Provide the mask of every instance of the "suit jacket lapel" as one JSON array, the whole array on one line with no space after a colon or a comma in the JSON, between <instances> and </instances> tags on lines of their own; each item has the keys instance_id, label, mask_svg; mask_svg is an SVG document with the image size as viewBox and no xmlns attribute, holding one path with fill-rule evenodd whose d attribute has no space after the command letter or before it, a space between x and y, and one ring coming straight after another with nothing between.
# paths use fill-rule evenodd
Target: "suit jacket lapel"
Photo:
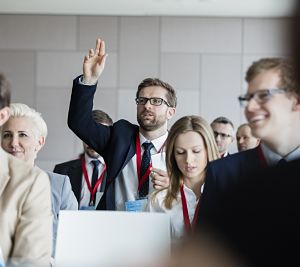
<instances>
[{"instance_id":1,"label":"suit jacket lapel","mask_svg":"<svg viewBox=\"0 0 300 267\"><path fill-rule=\"evenodd\" d=\"M130 145L126 154L126 157L119 169L118 173L115 176L114 174L115 179L123 169L135 154L136 153L135 149L136 143L135 137L136 139L136 134L137 134L139 129L137 126L135 133L132 135ZM107 180L107 184L109 184L113 181L110 180L112 176L112 172L114 172L115 171L111 169L111 166L107 166L107 175L108 179ZM115 164L110 164L113 165Z\"/></svg>"}]
</instances>

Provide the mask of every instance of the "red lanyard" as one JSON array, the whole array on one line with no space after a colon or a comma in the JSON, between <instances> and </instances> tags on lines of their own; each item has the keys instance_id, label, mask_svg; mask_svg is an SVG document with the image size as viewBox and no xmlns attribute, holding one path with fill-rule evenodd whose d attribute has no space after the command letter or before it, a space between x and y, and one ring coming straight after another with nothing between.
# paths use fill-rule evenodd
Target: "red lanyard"
<instances>
[{"instance_id":1,"label":"red lanyard","mask_svg":"<svg viewBox=\"0 0 300 267\"><path fill-rule=\"evenodd\" d=\"M93 202L95 197L96 192L98 187L102 181L103 180L106 169L106 165L104 165L104 167L103 172L102 172L97 180L96 184L95 184L94 188L92 188L90 183L85 164L85 159L83 155L81 158L81 160L82 168L85 180L87 184L89 191L91 195L91 199L90 197L91 202Z\"/></svg>"},{"instance_id":2,"label":"red lanyard","mask_svg":"<svg viewBox=\"0 0 300 267\"><path fill-rule=\"evenodd\" d=\"M138 186L138 193L143 183L147 180L150 173L150 170L152 166L152 163L150 163L149 167L145 173L142 177L140 176L141 158L141 146L140 142L139 131L136 136L136 162L137 168ZM160 149L159 150L158 152L159 154L164 146L164 143Z\"/></svg>"},{"instance_id":3,"label":"red lanyard","mask_svg":"<svg viewBox=\"0 0 300 267\"><path fill-rule=\"evenodd\" d=\"M182 204L182 209L184 222L185 228L187 233L191 233L195 228L197 221L199 209L200 203L200 198L197 205L195 211L192 223L192 225L190 221L188 211L186 198L185 196L183 183L180 187L181 198Z\"/></svg>"},{"instance_id":4,"label":"red lanyard","mask_svg":"<svg viewBox=\"0 0 300 267\"><path fill-rule=\"evenodd\" d=\"M263 166L266 167L268 166L267 162L262 150L261 145L258 145L257 150L259 159Z\"/></svg>"}]
</instances>

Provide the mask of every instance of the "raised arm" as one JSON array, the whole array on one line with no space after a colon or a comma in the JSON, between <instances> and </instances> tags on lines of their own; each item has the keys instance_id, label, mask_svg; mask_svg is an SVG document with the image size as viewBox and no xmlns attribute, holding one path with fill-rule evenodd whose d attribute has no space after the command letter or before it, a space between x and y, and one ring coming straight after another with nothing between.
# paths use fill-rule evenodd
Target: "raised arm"
<instances>
[{"instance_id":1,"label":"raised arm","mask_svg":"<svg viewBox=\"0 0 300 267\"><path fill-rule=\"evenodd\" d=\"M68 120L68 125L70 128L78 137L95 150L102 155L105 148L110 137L110 132L109 127L97 123L92 119L93 100L97 85L97 81L103 72L107 55L105 52L105 44L103 40L97 38L95 49L90 49L83 62L83 75L76 78L73 82L73 87L69 109Z\"/></svg>"}]
</instances>

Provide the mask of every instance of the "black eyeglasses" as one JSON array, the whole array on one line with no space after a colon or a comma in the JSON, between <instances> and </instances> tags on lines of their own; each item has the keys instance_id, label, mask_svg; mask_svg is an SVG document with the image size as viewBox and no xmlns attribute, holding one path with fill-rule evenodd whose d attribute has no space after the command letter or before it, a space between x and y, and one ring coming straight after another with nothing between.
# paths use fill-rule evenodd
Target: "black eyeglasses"
<instances>
[{"instance_id":1,"label":"black eyeglasses","mask_svg":"<svg viewBox=\"0 0 300 267\"><path fill-rule=\"evenodd\" d=\"M274 94L279 93L285 93L287 89L283 88L276 88L274 89L269 89L257 90L256 92L242 95L238 97L239 102L241 106L241 107L245 107L252 98L257 102L257 103L262 104L266 103Z\"/></svg>"},{"instance_id":2,"label":"black eyeglasses","mask_svg":"<svg viewBox=\"0 0 300 267\"><path fill-rule=\"evenodd\" d=\"M215 131L213 131L215 137L216 139L219 135L221 139L225 139L231 137L231 135L229 134L222 133Z\"/></svg>"},{"instance_id":3,"label":"black eyeglasses","mask_svg":"<svg viewBox=\"0 0 300 267\"><path fill-rule=\"evenodd\" d=\"M158 106L162 105L162 103L165 103L169 108L170 106L170 104L168 102L161 98L155 97L150 98L144 97L139 97L135 99L137 105L144 105L149 101L151 105Z\"/></svg>"}]
</instances>

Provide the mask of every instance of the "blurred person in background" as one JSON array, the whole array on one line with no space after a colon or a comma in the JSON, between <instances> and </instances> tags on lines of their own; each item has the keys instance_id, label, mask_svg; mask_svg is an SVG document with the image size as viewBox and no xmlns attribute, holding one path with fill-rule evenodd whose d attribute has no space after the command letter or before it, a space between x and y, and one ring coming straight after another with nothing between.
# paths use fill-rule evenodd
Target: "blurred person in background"
<instances>
[{"instance_id":1,"label":"blurred person in background","mask_svg":"<svg viewBox=\"0 0 300 267\"><path fill-rule=\"evenodd\" d=\"M79 209L95 209L97 206L105 189L106 183L106 165L104 160L102 156L85 143L83 142L84 153L80 155L78 159L73 160L55 165L53 172L69 176L71 183L73 191L79 204ZM113 121L108 114L101 110L92 110L92 116L95 122L108 126L112 125ZM93 179L94 176L97 179ZM96 160L96 164L94 163Z\"/></svg>"},{"instance_id":2,"label":"blurred person in background","mask_svg":"<svg viewBox=\"0 0 300 267\"><path fill-rule=\"evenodd\" d=\"M262 58L251 65L246 74L248 85L247 93L238 98L244 109L245 114L254 136L260 139L260 144L255 148L237 153L229 157L209 163L207 169L207 173L201 206L199 211L198 226L199 234L211 232L219 237L251 266L299 266L299 260L297 246L291 244L297 244L299 233L299 210L298 206L300 191L299 179L300 167L300 90L298 79L293 62L286 58Z\"/></svg>"},{"instance_id":3,"label":"blurred person in background","mask_svg":"<svg viewBox=\"0 0 300 267\"><path fill-rule=\"evenodd\" d=\"M259 145L260 140L252 135L251 129L248 123L244 123L239 126L236 133L236 137L237 147L239 152L250 149L255 147Z\"/></svg>"},{"instance_id":4,"label":"blurred person in background","mask_svg":"<svg viewBox=\"0 0 300 267\"><path fill-rule=\"evenodd\" d=\"M218 117L211 122L211 126L213 130L219 153L221 157L225 157L229 155L229 149L234 140L234 126L232 122L228 118L224 117Z\"/></svg>"}]
</instances>

